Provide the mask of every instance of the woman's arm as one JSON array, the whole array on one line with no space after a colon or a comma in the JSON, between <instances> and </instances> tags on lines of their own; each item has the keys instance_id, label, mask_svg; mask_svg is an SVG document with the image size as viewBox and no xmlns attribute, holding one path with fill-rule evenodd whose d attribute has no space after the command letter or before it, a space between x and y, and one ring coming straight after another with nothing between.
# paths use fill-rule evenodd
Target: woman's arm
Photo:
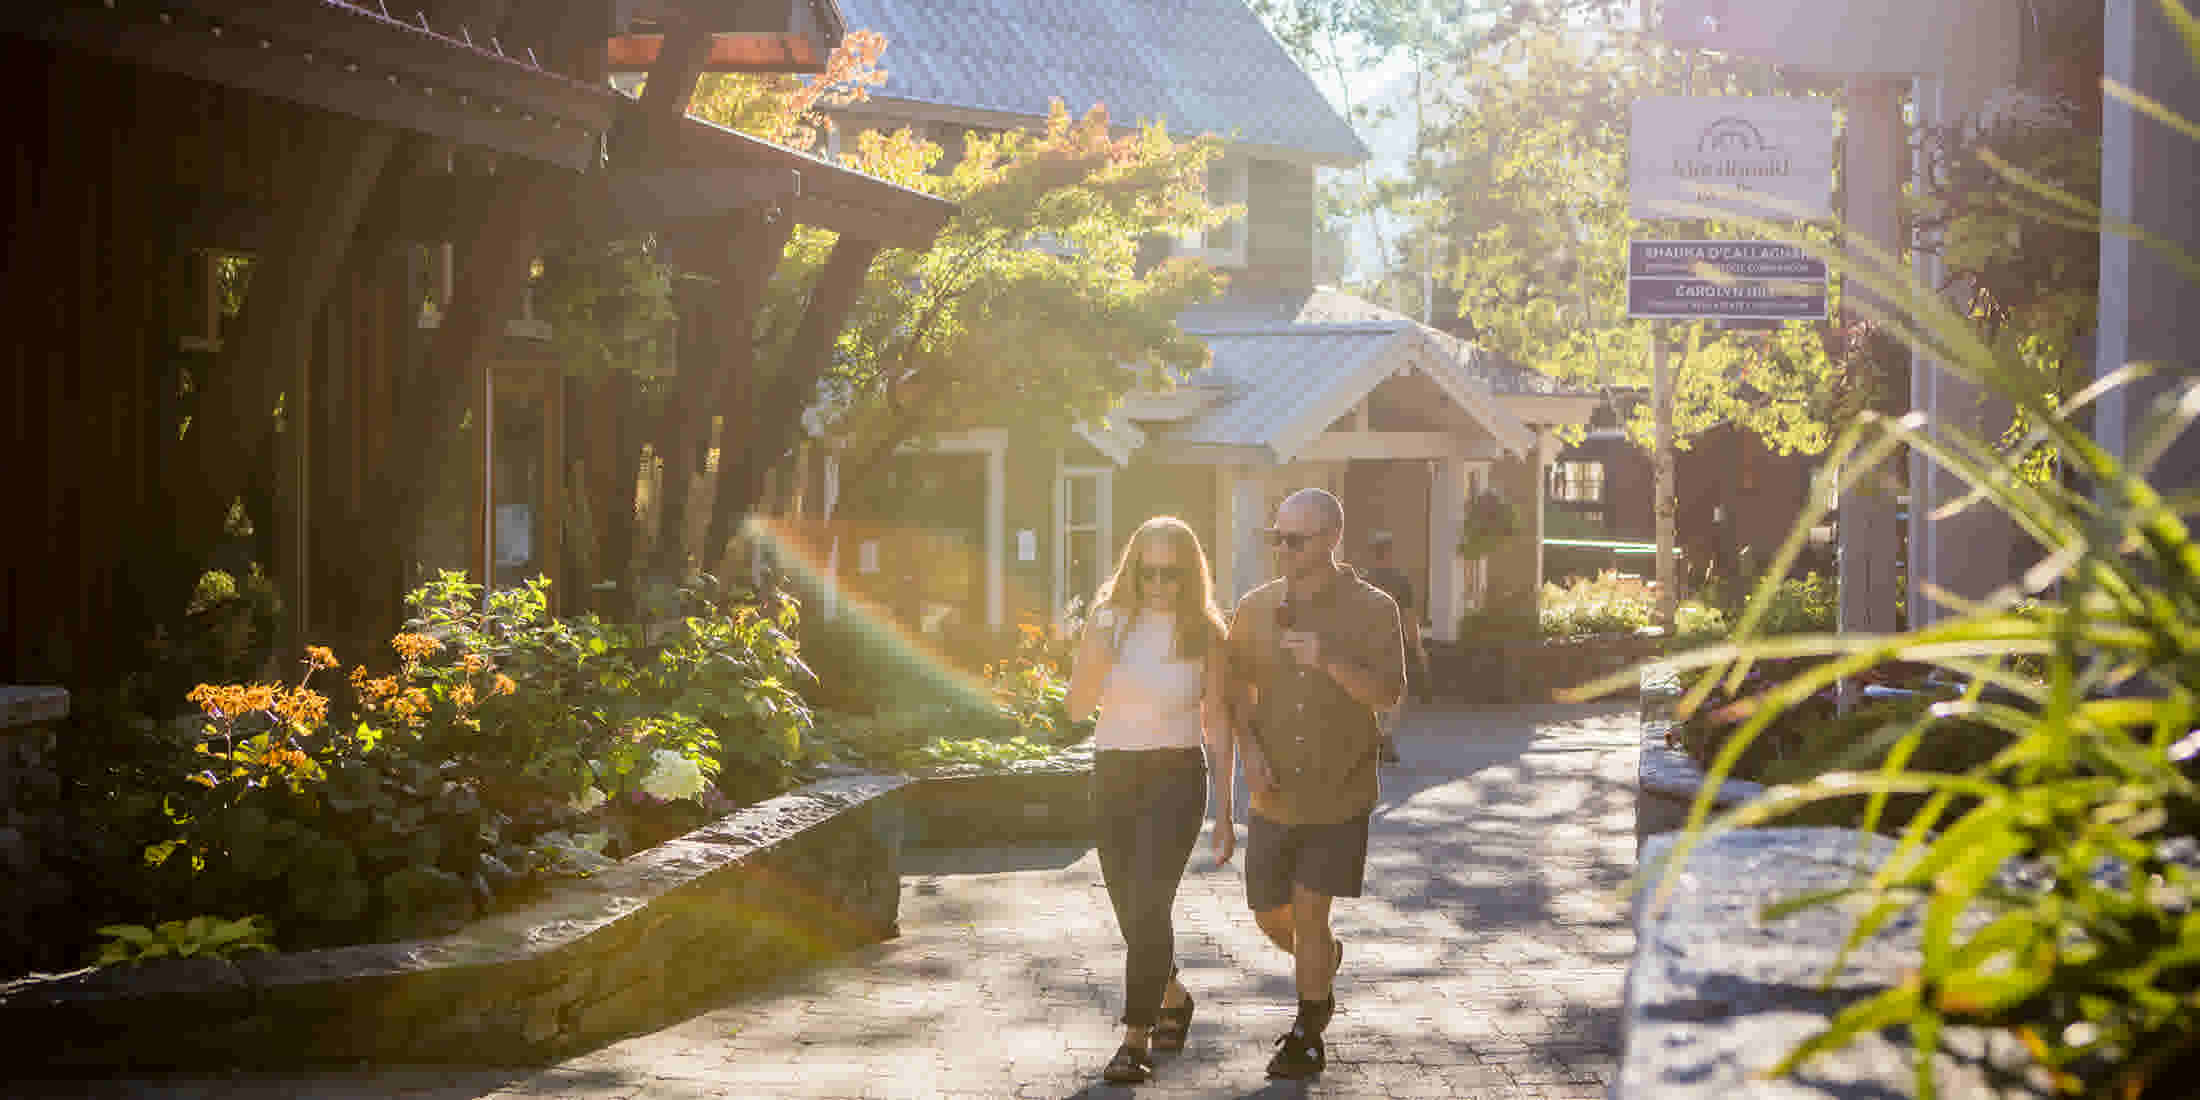
<instances>
[{"instance_id":1,"label":"woman's arm","mask_svg":"<svg viewBox=\"0 0 2200 1100\"><path fill-rule=\"evenodd\" d=\"M1217 867L1228 865L1236 845L1234 829L1235 752L1236 736L1228 675L1229 661L1219 638L1210 645L1205 662L1202 705L1202 733L1207 748L1214 820L1212 842Z\"/></svg>"},{"instance_id":2,"label":"woman's arm","mask_svg":"<svg viewBox=\"0 0 2200 1100\"><path fill-rule=\"evenodd\" d=\"M1114 616L1119 612L1106 607L1096 610L1087 620L1073 664L1067 704L1071 721L1082 721L1098 706L1111 671L1114 657L1112 643Z\"/></svg>"}]
</instances>

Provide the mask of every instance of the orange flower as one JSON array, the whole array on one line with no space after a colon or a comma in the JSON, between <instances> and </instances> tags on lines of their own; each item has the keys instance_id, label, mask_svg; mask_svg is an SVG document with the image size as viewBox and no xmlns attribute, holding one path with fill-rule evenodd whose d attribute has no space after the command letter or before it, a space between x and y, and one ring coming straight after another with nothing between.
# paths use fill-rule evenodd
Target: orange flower
<instances>
[{"instance_id":1,"label":"orange flower","mask_svg":"<svg viewBox=\"0 0 2200 1100\"><path fill-rule=\"evenodd\" d=\"M391 638L391 645L400 656L409 661L417 661L438 652L444 648L442 642L430 636L416 633L401 633Z\"/></svg>"},{"instance_id":2,"label":"orange flower","mask_svg":"<svg viewBox=\"0 0 2200 1100\"><path fill-rule=\"evenodd\" d=\"M323 721L327 715L328 699L317 692L301 687L285 694L274 706L278 714L290 721L312 725Z\"/></svg>"},{"instance_id":3,"label":"orange flower","mask_svg":"<svg viewBox=\"0 0 2200 1100\"><path fill-rule=\"evenodd\" d=\"M478 654L469 652L463 655L461 659L461 665L468 674L476 674L486 671L489 666L487 659Z\"/></svg>"},{"instance_id":4,"label":"orange flower","mask_svg":"<svg viewBox=\"0 0 2200 1100\"><path fill-rule=\"evenodd\" d=\"M513 694L516 690L516 683L508 676L500 673L495 676L492 689L492 695L506 695Z\"/></svg>"},{"instance_id":5,"label":"orange flower","mask_svg":"<svg viewBox=\"0 0 2200 1100\"><path fill-rule=\"evenodd\" d=\"M355 685L366 700L370 704L394 695L399 691L397 677L389 676L379 678L355 680Z\"/></svg>"},{"instance_id":6,"label":"orange flower","mask_svg":"<svg viewBox=\"0 0 2200 1100\"><path fill-rule=\"evenodd\" d=\"M455 688L452 694L452 698L455 705L462 709L470 707L475 703L475 693L472 685L462 683Z\"/></svg>"},{"instance_id":7,"label":"orange flower","mask_svg":"<svg viewBox=\"0 0 2200 1100\"><path fill-rule=\"evenodd\" d=\"M255 684L243 690L244 710L261 711L272 709L275 704L278 686L270 684Z\"/></svg>"},{"instance_id":8,"label":"orange flower","mask_svg":"<svg viewBox=\"0 0 2200 1100\"><path fill-rule=\"evenodd\" d=\"M330 648L321 646L307 646L306 651L306 663L313 669L327 669L337 667L338 663Z\"/></svg>"}]
</instances>

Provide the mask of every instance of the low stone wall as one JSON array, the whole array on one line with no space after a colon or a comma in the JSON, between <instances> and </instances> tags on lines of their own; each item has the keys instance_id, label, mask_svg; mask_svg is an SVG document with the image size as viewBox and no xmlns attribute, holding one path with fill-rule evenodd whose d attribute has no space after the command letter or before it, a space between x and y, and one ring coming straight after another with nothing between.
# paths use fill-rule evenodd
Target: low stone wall
<instances>
[{"instance_id":1,"label":"low stone wall","mask_svg":"<svg viewBox=\"0 0 2200 1100\"><path fill-rule=\"evenodd\" d=\"M1732 832L1707 841L1692 851L1668 905L1658 908L1652 887L1637 893L1634 915L1636 946L1624 993L1620 1070L1610 1100L1878 1100L1915 1095L1911 1047L1907 1036L1876 1032L1811 1061L1796 1077L1770 1081L1758 1077L1802 1041L1823 1028L1845 1007L1903 980L1917 966L1919 922L1914 916L1896 920L1852 954L1830 989L1819 984L1850 930L1854 913L1838 905L1814 908L1772 923L1759 916L1765 905L1811 890L1848 884L1892 853L1891 839L1847 830L1774 828ZM2016 1041L1999 1032L1951 1027L1933 1072L1943 1100L2052 1095ZM1644 866L1666 861L1676 836L1652 836L1644 845Z\"/></svg>"},{"instance_id":2,"label":"low stone wall","mask_svg":"<svg viewBox=\"0 0 2200 1100\"><path fill-rule=\"evenodd\" d=\"M1611 635L1576 639L1519 639L1477 642L1470 639L1454 643L1426 642L1429 661L1429 694L1440 700L1476 703L1537 703L1553 701L1561 691L1582 685L1663 655L1673 643L1658 636ZM1613 691L1607 698L1628 696L1632 687Z\"/></svg>"},{"instance_id":3,"label":"low stone wall","mask_svg":"<svg viewBox=\"0 0 2200 1100\"><path fill-rule=\"evenodd\" d=\"M1091 767L1089 760L1001 770L947 772L919 779L902 793L906 810L904 844L912 848L1072 847L1093 844L1093 817L1090 797Z\"/></svg>"},{"instance_id":4,"label":"low stone wall","mask_svg":"<svg viewBox=\"0 0 2200 1100\"><path fill-rule=\"evenodd\" d=\"M854 776L823 781L744 810L587 878L562 882L543 900L435 940L338 948L226 962L189 960L29 977L0 985L0 1034L38 1039L18 1046L10 1071L269 1065L368 1060L531 1062L682 1019L713 998L847 948L894 934L899 898L897 859L904 827L900 777Z\"/></svg>"},{"instance_id":5,"label":"low stone wall","mask_svg":"<svg viewBox=\"0 0 2200 1100\"><path fill-rule=\"evenodd\" d=\"M53 765L56 742L55 726L69 714L68 691L52 686L0 685L0 884L0 974L20 973L33 964L40 931L48 922L71 913L71 894L66 880L52 869L52 856L68 843L68 831L60 796L61 784Z\"/></svg>"}]
</instances>

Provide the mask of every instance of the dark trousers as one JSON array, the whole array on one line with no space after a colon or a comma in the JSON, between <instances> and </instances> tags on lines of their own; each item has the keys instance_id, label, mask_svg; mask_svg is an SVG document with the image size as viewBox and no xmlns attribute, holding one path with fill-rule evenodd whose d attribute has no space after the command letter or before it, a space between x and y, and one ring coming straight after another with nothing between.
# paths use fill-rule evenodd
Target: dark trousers
<instances>
[{"instance_id":1,"label":"dark trousers","mask_svg":"<svg viewBox=\"0 0 2200 1100\"><path fill-rule=\"evenodd\" d=\"M1093 793L1096 830L1103 877L1126 945L1124 1024L1150 1028L1155 1022L1165 987L1175 968L1172 912L1175 895L1205 815L1207 776L1202 750L1195 749L1103 750L1096 754Z\"/></svg>"}]
</instances>

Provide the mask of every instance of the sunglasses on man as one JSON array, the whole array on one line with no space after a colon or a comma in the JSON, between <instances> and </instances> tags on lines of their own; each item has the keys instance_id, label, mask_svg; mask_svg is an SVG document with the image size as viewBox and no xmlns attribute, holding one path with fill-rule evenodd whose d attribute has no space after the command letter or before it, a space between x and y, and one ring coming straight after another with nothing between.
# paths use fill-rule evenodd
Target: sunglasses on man
<instances>
[{"instance_id":1,"label":"sunglasses on man","mask_svg":"<svg viewBox=\"0 0 2200 1100\"><path fill-rule=\"evenodd\" d=\"M1303 532L1287 532L1272 528L1262 530L1263 536L1271 545L1295 552L1322 536L1325 531Z\"/></svg>"}]
</instances>

